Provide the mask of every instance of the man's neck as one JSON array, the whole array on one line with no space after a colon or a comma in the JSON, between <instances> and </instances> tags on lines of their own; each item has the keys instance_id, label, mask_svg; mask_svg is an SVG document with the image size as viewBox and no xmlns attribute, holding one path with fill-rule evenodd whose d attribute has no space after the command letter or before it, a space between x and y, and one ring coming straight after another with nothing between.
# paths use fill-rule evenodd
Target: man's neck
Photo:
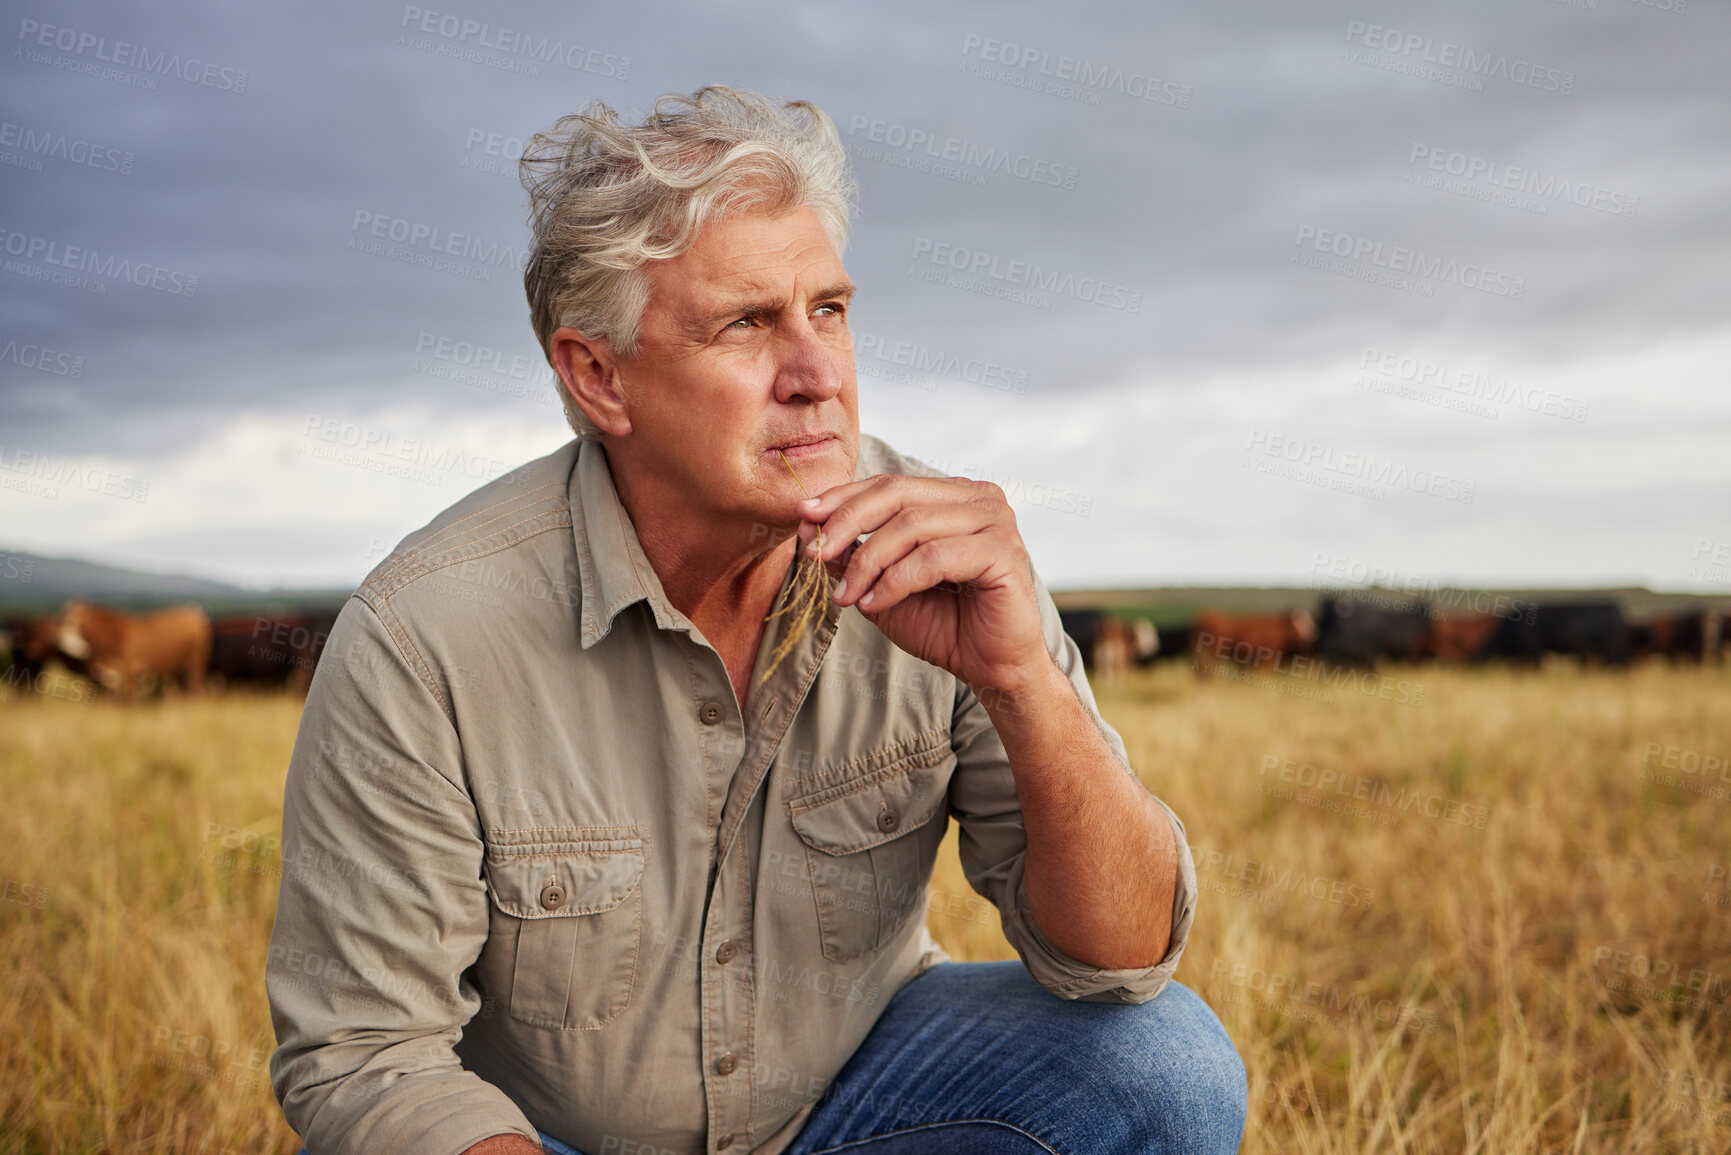
<instances>
[{"instance_id":1,"label":"man's neck","mask_svg":"<svg viewBox=\"0 0 1731 1155\"><path fill-rule=\"evenodd\" d=\"M647 526L632 513L645 556L659 578L669 602L711 636L711 624L762 622L794 558L794 539L791 531L775 529L758 543L741 548L740 539L749 535L749 529L734 529L718 535L680 532L680 527Z\"/></svg>"},{"instance_id":2,"label":"man's neck","mask_svg":"<svg viewBox=\"0 0 1731 1155\"><path fill-rule=\"evenodd\" d=\"M793 560L797 539L791 529L735 520L693 509L688 502L624 468L610 455L610 465L616 491L635 528L640 545L670 604L691 620L724 659L742 707L745 699L744 683L753 666L767 614Z\"/></svg>"}]
</instances>

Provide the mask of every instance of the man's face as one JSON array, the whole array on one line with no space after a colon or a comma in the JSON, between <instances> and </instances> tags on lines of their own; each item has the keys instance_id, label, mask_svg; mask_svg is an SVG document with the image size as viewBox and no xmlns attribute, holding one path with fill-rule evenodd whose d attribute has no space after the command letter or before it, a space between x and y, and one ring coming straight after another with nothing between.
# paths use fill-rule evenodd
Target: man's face
<instances>
[{"instance_id":1,"label":"man's face","mask_svg":"<svg viewBox=\"0 0 1731 1155\"><path fill-rule=\"evenodd\" d=\"M813 209L802 206L777 217L754 213L727 217L709 224L685 254L647 267L653 288L642 318L638 354L618 364L632 429L621 448L663 485L671 484L690 507L708 514L790 526L798 523L793 504L810 495L852 480L858 452L857 382L847 312L853 286Z\"/></svg>"}]
</instances>

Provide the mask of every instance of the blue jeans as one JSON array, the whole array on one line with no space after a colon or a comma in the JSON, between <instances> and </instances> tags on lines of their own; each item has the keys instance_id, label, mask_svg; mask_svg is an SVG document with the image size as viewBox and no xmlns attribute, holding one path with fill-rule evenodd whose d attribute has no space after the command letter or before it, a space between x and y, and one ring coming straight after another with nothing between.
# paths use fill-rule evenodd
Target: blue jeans
<instances>
[{"instance_id":1,"label":"blue jeans","mask_svg":"<svg viewBox=\"0 0 1731 1155\"><path fill-rule=\"evenodd\" d=\"M1242 1061L1211 1008L1187 988L1173 981L1153 1001L1135 1006L1059 1000L1035 983L1020 962L941 963L901 989L821 1098L787 1155L930 1155L1164 1155L1236 1152L1247 1113L1247 1083ZM551 1155L583 1155L544 1133L541 1140Z\"/></svg>"}]
</instances>

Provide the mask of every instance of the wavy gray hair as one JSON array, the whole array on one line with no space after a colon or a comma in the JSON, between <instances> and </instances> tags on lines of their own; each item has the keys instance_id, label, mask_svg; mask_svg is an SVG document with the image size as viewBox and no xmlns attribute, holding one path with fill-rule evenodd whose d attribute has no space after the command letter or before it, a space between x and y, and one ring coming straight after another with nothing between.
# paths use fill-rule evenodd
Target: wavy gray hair
<instances>
[{"instance_id":1,"label":"wavy gray hair","mask_svg":"<svg viewBox=\"0 0 1731 1155\"><path fill-rule=\"evenodd\" d=\"M832 119L813 103L792 100L780 106L754 92L708 85L689 95L664 94L641 125L626 126L606 103L596 99L531 139L520 162L520 178L529 195L532 242L524 279L534 330L551 365L551 334L565 325L607 342L619 356L634 356L650 286L642 267L649 261L674 258L689 249L706 223L731 212L752 210L776 213L809 204L839 255L845 248L858 191ZM600 436L560 383L560 394L570 426L583 439Z\"/></svg>"}]
</instances>

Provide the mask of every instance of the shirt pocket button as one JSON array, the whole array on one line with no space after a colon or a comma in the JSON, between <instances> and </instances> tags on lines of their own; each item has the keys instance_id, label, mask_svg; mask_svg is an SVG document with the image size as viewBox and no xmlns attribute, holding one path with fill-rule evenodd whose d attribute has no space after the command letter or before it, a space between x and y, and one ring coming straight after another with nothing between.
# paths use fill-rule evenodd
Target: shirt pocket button
<instances>
[{"instance_id":1,"label":"shirt pocket button","mask_svg":"<svg viewBox=\"0 0 1731 1155\"><path fill-rule=\"evenodd\" d=\"M540 902L543 908L549 910L556 910L564 904L566 897L566 891L556 883L550 883L540 891Z\"/></svg>"},{"instance_id":2,"label":"shirt pocket button","mask_svg":"<svg viewBox=\"0 0 1731 1155\"><path fill-rule=\"evenodd\" d=\"M893 832L899 824L899 814L893 809L885 808L878 814L876 823L879 830L886 833Z\"/></svg>"},{"instance_id":3,"label":"shirt pocket button","mask_svg":"<svg viewBox=\"0 0 1731 1155\"><path fill-rule=\"evenodd\" d=\"M723 710L719 703L711 701L702 704L699 711L699 719L706 725L716 725L723 719Z\"/></svg>"}]
</instances>

